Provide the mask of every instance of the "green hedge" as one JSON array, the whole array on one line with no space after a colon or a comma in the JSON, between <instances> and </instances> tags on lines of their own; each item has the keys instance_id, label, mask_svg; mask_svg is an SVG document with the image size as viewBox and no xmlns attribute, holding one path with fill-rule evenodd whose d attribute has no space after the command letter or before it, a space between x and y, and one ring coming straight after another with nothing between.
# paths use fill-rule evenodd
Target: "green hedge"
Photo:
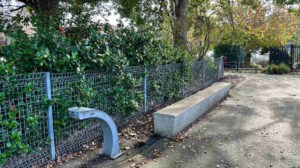
<instances>
[{"instance_id":1,"label":"green hedge","mask_svg":"<svg viewBox=\"0 0 300 168\"><path fill-rule=\"evenodd\" d=\"M245 57L245 52L244 48L243 48L238 45L226 44L221 44L223 43L216 45L214 49L214 56L215 58L219 58L223 56L225 56L228 62L237 61L243 62Z\"/></svg>"}]
</instances>

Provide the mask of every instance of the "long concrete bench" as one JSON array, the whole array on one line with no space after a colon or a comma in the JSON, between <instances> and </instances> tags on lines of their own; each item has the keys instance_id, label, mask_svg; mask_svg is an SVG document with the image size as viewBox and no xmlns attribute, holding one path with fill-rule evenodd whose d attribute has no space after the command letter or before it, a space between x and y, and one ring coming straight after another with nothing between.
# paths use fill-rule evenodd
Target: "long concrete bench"
<instances>
[{"instance_id":1,"label":"long concrete bench","mask_svg":"<svg viewBox=\"0 0 300 168\"><path fill-rule=\"evenodd\" d=\"M154 113L154 132L159 135L165 137L170 138L174 138L174 136L180 132L188 126L194 121L208 111L214 106L228 95L230 90L231 84L223 82L218 82L207 88L199 92L173 104Z\"/></svg>"}]
</instances>

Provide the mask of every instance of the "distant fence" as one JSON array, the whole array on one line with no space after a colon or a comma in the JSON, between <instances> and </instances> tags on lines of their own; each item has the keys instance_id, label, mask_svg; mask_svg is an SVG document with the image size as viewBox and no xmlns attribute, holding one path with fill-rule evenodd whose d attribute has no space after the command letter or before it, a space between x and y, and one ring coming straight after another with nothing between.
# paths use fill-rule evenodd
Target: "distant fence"
<instances>
[{"instance_id":1,"label":"distant fence","mask_svg":"<svg viewBox=\"0 0 300 168\"><path fill-rule=\"evenodd\" d=\"M92 142L101 140L102 136L99 122L95 120L79 121L73 120L68 117L67 109L75 105L79 97L88 97L88 102L78 102L87 104L91 108L99 109L112 115L118 127L122 127L130 118L164 105L169 102L175 101L194 93L221 79L224 75L223 58L213 61L199 61L192 63L187 72L183 64L171 64L154 67L147 67L141 66L131 67L126 70L128 80L125 79L126 85L119 84L113 80L117 74L112 73L92 72L84 73L80 77L75 73L43 73L22 74L11 77L0 76L0 155L7 155L8 159L4 167L23 167L42 166L52 159L58 156L80 150L84 144L91 144ZM126 103L134 103L137 107L136 112L128 117L121 115L122 111L117 111L120 104L126 107ZM117 103L115 98L110 95L116 91L120 94L128 95L128 99L120 99ZM128 102L132 97L139 101L133 102ZM32 151L29 155L21 151ZM82 88L86 89L84 93L80 93ZM77 85L80 80L80 87Z\"/></svg>"},{"instance_id":2,"label":"distant fence","mask_svg":"<svg viewBox=\"0 0 300 168\"><path fill-rule=\"evenodd\" d=\"M253 66L249 65L246 65L244 62L240 61L231 61L229 62L224 62L224 69L228 71L235 72L259 72L259 71L258 67Z\"/></svg>"},{"instance_id":3,"label":"distant fence","mask_svg":"<svg viewBox=\"0 0 300 168\"><path fill-rule=\"evenodd\" d=\"M270 58L269 63L272 64L277 64L284 63L291 67L292 70L299 69L300 69L300 46L292 45L286 45L288 46L278 47L271 47L270 50Z\"/></svg>"}]
</instances>

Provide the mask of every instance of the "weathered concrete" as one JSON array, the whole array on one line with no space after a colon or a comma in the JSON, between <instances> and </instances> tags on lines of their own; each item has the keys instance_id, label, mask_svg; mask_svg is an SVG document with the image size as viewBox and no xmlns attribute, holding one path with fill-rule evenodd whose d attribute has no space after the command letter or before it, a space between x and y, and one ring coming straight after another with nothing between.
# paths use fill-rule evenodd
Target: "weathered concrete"
<instances>
[{"instance_id":1,"label":"weathered concrete","mask_svg":"<svg viewBox=\"0 0 300 168\"><path fill-rule=\"evenodd\" d=\"M199 117L201 116L228 95L230 90L231 84L223 82L219 82L203 90L198 92L195 94L173 104L154 113L154 131L155 133L164 137L173 138L176 134L180 132L188 126Z\"/></svg>"},{"instance_id":2,"label":"weathered concrete","mask_svg":"<svg viewBox=\"0 0 300 168\"><path fill-rule=\"evenodd\" d=\"M170 145L171 147L164 150L155 161L150 161L139 168L218 168L295 168L300 168L300 76L282 75L278 76L274 75L254 74L236 74L228 76L228 73L225 78L236 86L230 92L230 96L215 109L205 115L187 131L189 137L183 141L175 142Z\"/></svg>"}]
</instances>

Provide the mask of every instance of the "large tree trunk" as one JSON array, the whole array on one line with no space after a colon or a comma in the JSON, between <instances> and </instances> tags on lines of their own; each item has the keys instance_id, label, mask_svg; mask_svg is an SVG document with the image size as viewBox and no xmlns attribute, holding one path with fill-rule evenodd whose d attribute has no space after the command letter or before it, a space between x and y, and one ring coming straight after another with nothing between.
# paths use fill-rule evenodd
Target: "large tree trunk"
<instances>
[{"instance_id":1,"label":"large tree trunk","mask_svg":"<svg viewBox=\"0 0 300 168\"><path fill-rule=\"evenodd\" d=\"M171 25L174 43L175 47L184 48L182 49L187 49L187 41L188 43L187 36L187 24L188 8L189 0L172 0L171 2L170 0L171 18Z\"/></svg>"},{"instance_id":2,"label":"large tree trunk","mask_svg":"<svg viewBox=\"0 0 300 168\"><path fill-rule=\"evenodd\" d=\"M47 17L48 17L55 14L58 10L59 6L59 0L20 0L18 1L22 2L34 10L34 11L40 13L38 14L42 14Z\"/></svg>"},{"instance_id":3,"label":"large tree trunk","mask_svg":"<svg viewBox=\"0 0 300 168\"><path fill-rule=\"evenodd\" d=\"M46 15L46 16L50 16L56 14L56 13L58 10L59 4L59 0L50 0L52 1L46 0L39 0L39 11Z\"/></svg>"}]
</instances>

